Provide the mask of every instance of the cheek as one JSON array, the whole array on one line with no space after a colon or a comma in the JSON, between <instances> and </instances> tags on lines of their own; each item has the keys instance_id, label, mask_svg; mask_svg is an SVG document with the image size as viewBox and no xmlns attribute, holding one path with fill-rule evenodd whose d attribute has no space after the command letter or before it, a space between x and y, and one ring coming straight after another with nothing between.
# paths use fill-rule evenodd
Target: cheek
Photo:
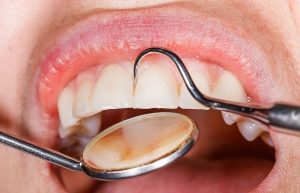
<instances>
[{"instance_id":1,"label":"cheek","mask_svg":"<svg viewBox=\"0 0 300 193\"><path fill-rule=\"evenodd\" d=\"M300 34L300 0L290 0L288 1L289 3L289 7L292 13L294 20L294 21L296 24L297 29Z\"/></svg>"},{"instance_id":2,"label":"cheek","mask_svg":"<svg viewBox=\"0 0 300 193\"><path fill-rule=\"evenodd\" d=\"M0 5L0 38L1 36L0 52L0 108L5 110L7 115L11 117L12 120L16 120L16 117L19 117L22 103L22 95L25 83L27 79L30 58L36 43L40 35L55 13L58 7L61 3L59 0L53 1L42 0L38 1L33 0L19 1L1 0ZM46 7L48 11L45 11Z\"/></svg>"}]
</instances>

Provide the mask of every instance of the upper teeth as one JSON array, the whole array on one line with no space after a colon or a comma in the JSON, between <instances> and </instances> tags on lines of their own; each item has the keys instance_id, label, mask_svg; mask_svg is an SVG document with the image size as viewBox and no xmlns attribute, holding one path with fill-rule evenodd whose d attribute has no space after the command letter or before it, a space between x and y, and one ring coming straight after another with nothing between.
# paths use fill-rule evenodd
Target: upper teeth
<instances>
[{"instance_id":1,"label":"upper teeth","mask_svg":"<svg viewBox=\"0 0 300 193\"><path fill-rule=\"evenodd\" d=\"M105 67L93 71L94 76L84 75L86 73L91 73L91 71L83 72L79 76L62 91L58 99L58 109L61 122L61 129L60 133L61 137L65 137L74 133L74 128L78 125L82 125L86 128L85 132L90 133L89 137L94 134L99 130L101 121L94 121L100 117L98 116L91 119L81 120L85 117L91 116L106 109L135 108L176 108L178 107L190 109L207 109L192 98L182 81L170 67L170 65L162 64L152 64L144 62L140 67L136 84L135 85L133 80L132 65L127 63L106 65ZM239 80L231 73L224 70L214 85L211 82L206 65L190 59L186 64L189 71L195 83L201 92L208 96L231 101L247 103L248 98ZM247 140L253 140L263 132L262 125L258 125L250 120L245 119L241 120L241 116L223 113L224 120L228 124L232 124L238 121L238 126L241 133ZM95 73L98 78L94 81Z\"/></svg>"},{"instance_id":2,"label":"upper teeth","mask_svg":"<svg viewBox=\"0 0 300 193\"><path fill-rule=\"evenodd\" d=\"M65 128L71 127L75 125L76 125L79 120L80 119L73 116L73 111L72 111L74 104L73 102L75 97L74 93L72 89L68 87L66 87L62 92L60 95L60 97L58 99L58 109L62 126Z\"/></svg>"},{"instance_id":3,"label":"upper teeth","mask_svg":"<svg viewBox=\"0 0 300 193\"><path fill-rule=\"evenodd\" d=\"M113 64L105 67L100 74L93 91L92 98L90 101L93 107L94 112L98 112L104 109L110 109L125 108L133 106L132 105L133 80L132 74L122 65Z\"/></svg>"},{"instance_id":4,"label":"upper teeth","mask_svg":"<svg viewBox=\"0 0 300 193\"><path fill-rule=\"evenodd\" d=\"M210 86L207 75L204 68L198 64L192 61L189 63L189 67L188 69L191 76L198 89L204 94L206 95L210 95L211 91ZM202 109L207 110L208 108L196 101L191 95L187 89L184 83L182 82L180 85L180 87L179 106L182 108L195 109Z\"/></svg>"},{"instance_id":5,"label":"upper teeth","mask_svg":"<svg viewBox=\"0 0 300 193\"><path fill-rule=\"evenodd\" d=\"M74 102L73 109L72 107L73 112L72 117L74 114L74 117L86 117L92 115L93 113L92 105L90 104L91 96L93 92L94 87L94 83L92 81L88 80L84 80L81 84L77 90Z\"/></svg>"},{"instance_id":6,"label":"upper teeth","mask_svg":"<svg viewBox=\"0 0 300 193\"><path fill-rule=\"evenodd\" d=\"M221 112L222 114L222 116L226 124L231 125L238 121L240 117L239 115L238 117L238 115L226 112Z\"/></svg>"},{"instance_id":7,"label":"upper teeth","mask_svg":"<svg viewBox=\"0 0 300 193\"><path fill-rule=\"evenodd\" d=\"M213 89L213 94L212 94L214 98L222 99L232 101L245 103L248 99L247 95L245 92L243 87L237 78L231 73L227 71L224 71L218 80L214 88Z\"/></svg>"}]
</instances>

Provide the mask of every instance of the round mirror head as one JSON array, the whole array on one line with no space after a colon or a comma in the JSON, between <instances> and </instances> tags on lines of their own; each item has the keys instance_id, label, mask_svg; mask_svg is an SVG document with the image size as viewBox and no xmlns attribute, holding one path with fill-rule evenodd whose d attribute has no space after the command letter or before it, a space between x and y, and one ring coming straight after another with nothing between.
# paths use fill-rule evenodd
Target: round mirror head
<instances>
[{"instance_id":1,"label":"round mirror head","mask_svg":"<svg viewBox=\"0 0 300 193\"><path fill-rule=\"evenodd\" d=\"M123 121L112 126L100 133L86 146L82 156L82 165L84 172L94 178L110 180L126 178L143 174L162 167L172 162L185 154L191 149L197 138L198 134L198 129L193 121L185 115L174 113L162 112L143 115Z\"/></svg>"}]
</instances>

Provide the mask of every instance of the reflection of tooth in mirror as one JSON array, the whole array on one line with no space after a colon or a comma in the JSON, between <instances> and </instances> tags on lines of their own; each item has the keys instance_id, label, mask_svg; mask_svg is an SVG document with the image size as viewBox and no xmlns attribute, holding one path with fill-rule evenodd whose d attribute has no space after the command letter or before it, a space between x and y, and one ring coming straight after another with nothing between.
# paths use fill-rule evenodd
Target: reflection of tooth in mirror
<instances>
[{"instance_id":1,"label":"reflection of tooth in mirror","mask_svg":"<svg viewBox=\"0 0 300 193\"><path fill-rule=\"evenodd\" d=\"M95 169L104 170L117 170L128 169L147 164L157 160L172 153L180 148L184 143L190 139L196 128L195 123L187 117L183 115L175 113L154 113L150 114L144 115L130 119L117 124L104 131L97 136L88 144L83 153L83 158L84 162Z\"/></svg>"}]
</instances>

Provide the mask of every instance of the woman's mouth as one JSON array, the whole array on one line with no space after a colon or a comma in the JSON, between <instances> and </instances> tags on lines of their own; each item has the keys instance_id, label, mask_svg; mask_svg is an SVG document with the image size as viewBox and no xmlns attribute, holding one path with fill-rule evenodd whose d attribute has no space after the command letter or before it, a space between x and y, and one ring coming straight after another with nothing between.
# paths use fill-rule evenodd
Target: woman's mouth
<instances>
[{"instance_id":1,"label":"woman's mouth","mask_svg":"<svg viewBox=\"0 0 300 193\"><path fill-rule=\"evenodd\" d=\"M172 166L148 175L125 181L99 183L98 192L141 192L181 192L185 191L194 192L244 192L254 190L268 174L273 166L274 160L273 144L265 126L240 116L223 113L224 122L218 112L207 111L190 96L172 62L162 55L150 55L143 60L139 70L136 85L133 80L133 62L138 53L147 47L163 47L174 51L182 58L200 91L215 98L246 103L250 100L257 102L269 101L272 94L272 83L268 62L264 54L242 29L238 30L222 19L198 13L196 8L183 4L172 4L146 9L107 11L99 11L83 18L54 38L40 65L37 89L37 98L48 129L57 130L61 150L74 154L81 152L85 144L98 132L117 122L130 117L154 111L174 111L189 115L200 127L200 138L193 151L187 156ZM260 138L266 143L261 143Z\"/></svg>"}]
</instances>

